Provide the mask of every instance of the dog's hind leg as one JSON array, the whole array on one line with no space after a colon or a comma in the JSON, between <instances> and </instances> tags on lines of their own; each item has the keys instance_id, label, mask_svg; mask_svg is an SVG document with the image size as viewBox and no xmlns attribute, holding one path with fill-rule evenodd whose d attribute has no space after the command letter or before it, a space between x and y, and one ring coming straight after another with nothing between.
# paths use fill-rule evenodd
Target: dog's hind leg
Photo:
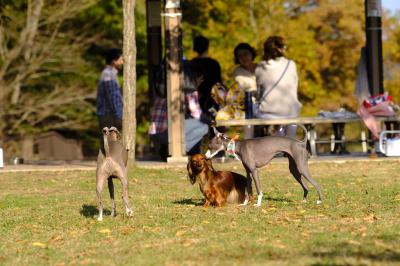
<instances>
[{"instance_id":1,"label":"dog's hind leg","mask_svg":"<svg viewBox=\"0 0 400 266\"><path fill-rule=\"evenodd\" d=\"M299 171L297 167L296 163L293 158L289 155L288 154L289 165L289 169L291 173L296 180L301 186L303 190L304 196L304 201L306 201L309 190L306 184L303 182L301 173Z\"/></svg>"},{"instance_id":2,"label":"dog's hind leg","mask_svg":"<svg viewBox=\"0 0 400 266\"><path fill-rule=\"evenodd\" d=\"M114 193L114 186L113 181L111 175L108 179L108 186L111 202L112 203L112 207L111 216L115 217L116 215L116 207Z\"/></svg>"},{"instance_id":3,"label":"dog's hind leg","mask_svg":"<svg viewBox=\"0 0 400 266\"><path fill-rule=\"evenodd\" d=\"M263 194L261 190L260 182L258 173L258 169L256 168L254 168L251 172L251 174L254 179L256 189L258 197L257 199L257 203L253 205L259 207L261 206L261 205Z\"/></svg>"},{"instance_id":4,"label":"dog's hind leg","mask_svg":"<svg viewBox=\"0 0 400 266\"><path fill-rule=\"evenodd\" d=\"M127 171L125 168L124 170L120 169L121 170L117 172L120 172L118 177L120 178L122 185L122 196L125 206L125 211L127 216L133 216L133 211L130 207L129 205L128 192L128 182L127 175Z\"/></svg>"},{"instance_id":5,"label":"dog's hind leg","mask_svg":"<svg viewBox=\"0 0 400 266\"><path fill-rule=\"evenodd\" d=\"M103 171L97 171L96 178L96 189L98 200L98 206L99 212L98 221L102 221L103 219L103 206L102 193L104 185L104 181L108 177L103 174L98 173L101 172L105 172Z\"/></svg>"},{"instance_id":6,"label":"dog's hind leg","mask_svg":"<svg viewBox=\"0 0 400 266\"><path fill-rule=\"evenodd\" d=\"M318 194L319 199L317 202L317 204L321 204L323 200L322 194L319 186L317 182L313 179L309 173L308 169L307 162L306 160L301 162L298 162L296 159L296 163L298 170L306 180L312 184L316 189Z\"/></svg>"}]
</instances>

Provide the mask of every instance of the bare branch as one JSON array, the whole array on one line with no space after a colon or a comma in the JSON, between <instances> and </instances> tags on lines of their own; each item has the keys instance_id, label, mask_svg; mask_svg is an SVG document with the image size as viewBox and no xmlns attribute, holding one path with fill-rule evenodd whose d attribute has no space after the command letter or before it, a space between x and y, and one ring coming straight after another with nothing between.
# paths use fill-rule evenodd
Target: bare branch
<instances>
[{"instance_id":1,"label":"bare branch","mask_svg":"<svg viewBox=\"0 0 400 266\"><path fill-rule=\"evenodd\" d=\"M25 34L25 45L24 43L25 50L24 57L25 55L25 60L29 60L32 50L34 39L37 33L38 28L39 20L44 2L43 0L29 0L28 3L28 10L26 23Z\"/></svg>"}]
</instances>

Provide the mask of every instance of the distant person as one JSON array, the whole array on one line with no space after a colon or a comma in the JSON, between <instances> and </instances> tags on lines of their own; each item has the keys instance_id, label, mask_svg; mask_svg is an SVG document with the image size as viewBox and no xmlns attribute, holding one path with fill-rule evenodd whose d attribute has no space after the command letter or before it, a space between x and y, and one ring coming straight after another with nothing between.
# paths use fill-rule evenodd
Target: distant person
<instances>
[{"instance_id":1,"label":"distant person","mask_svg":"<svg viewBox=\"0 0 400 266\"><path fill-rule=\"evenodd\" d=\"M218 106L214 100L211 96L211 92L212 86L218 82L221 82L221 68L218 62L214 59L210 58L208 54L209 44L209 40L205 37L200 35L194 38L193 43L193 50L198 54L192 61L198 66L202 73L203 79L202 83L198 86L199 98L199 102L202 110L205 114L209 116L214 117L217 110Z\"/></svg>"},{"instance_id":2,"label":"distant person","mask_svg":"<svg viewBox=\"0 0 400 266\"><path fill-rule=\"evenodd\" d=\"M257 90L255 74L255 70L257 65L254 61L256 54L256 50L247 43L240 43L235 47L234 52L234 60L236 65L238 65L234 70L233 75L235 80L238 84L240 90L247 92L256 92Z\"/></svg>"},{"instance_id":3,"label":"distant person","mask_svg":"<svg viewBox=\"0 0 400 266\"><path fill-rule=\"evenodd\" d=\"M234 49L234 61L238 66L235 68L233 73L234 79L238 84L239 90L250 94L248 99L245 98L245 101L251 101L250 109L254 101L252 96L256 94L257 88L256 82L255 71L257 65L254 61L256 56L256 50L247 43L239 43ZM254 138L254 130L253 126L244 126L244 139Z\"/></svg>"},{"instance_id":4,"label":"distant person","mask_svg":"<svg viewBox=\"0 0 400 266\"><path fill-rule=\"evenodd\" d=\"M302 106L298 99L298 77L296 65L294 61L287 59L284 55L286 47L283 38L279 36L271 36L264 42L264 60L260 62L256 68L255 72L257 88L257 94L256 117L266 119L293 118L298 117ZM277 135L285 135L294 137L296 134L296 125L291 125L287 126L279 126Z\"/></svg>"},{"instance_id":5,"label":"distant person","mask_svg":"<svg viewBox=\"0 0 400 266\"><path fill-rule=\"evenodd\" d=\"M123 104L121 88L118 81L118 70L123 66L123 62L122 51L119 49L112 49L107 52L105 57L106 65L101 74L100 79L98 83L97 98L97 116L98 116L100 132L105 127L111 127L113 126L120 130L122 129L122 120Z\"/></svg>"}]
</instances>

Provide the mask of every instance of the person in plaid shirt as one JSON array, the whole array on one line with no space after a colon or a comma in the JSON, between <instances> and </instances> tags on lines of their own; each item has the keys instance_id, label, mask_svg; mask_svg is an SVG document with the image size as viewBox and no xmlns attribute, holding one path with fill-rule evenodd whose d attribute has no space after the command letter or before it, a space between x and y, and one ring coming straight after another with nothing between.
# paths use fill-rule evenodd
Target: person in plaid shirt
<instances>
[{"instance_id":1,"label":"person in plaid shirt","mask_svg":"<svg viewBox=\"0 0 400 266\"><path fill-rule=\"evenodd\" d=\"M118 78L118 69L122 68L123 62L122 51L119 49L112 49L107 52L106 59L106 66L102 72L100 79L98 83L97 98L97 114L99 121L99 125L100 131L105 127L109 127L113 126L121 130L122 126L122 115L123 105L121 89L119 85Z\"/></svg>"},{"instance_id":2,"label":"person in plaid shirt","mask_svg":"<svg viewBox=\"0 0 400 266\"><path fill-rule=\"evenodd\" d=\"M203 136L207 134L209 129L208 124L203 122L201 118L202 116L202 111L199 103L197 85L201 82L201 78L196 74L193 75L192 71L196 71L188 62L184 62L184 83L183 88L185 96L185 105L186 109L185 118L185 135L186 151L189 156L200 152L200 147ZM161 149L160 154L163 159L166 159L167 155L168 139L168 124L167 103L167 99L164 97L157 96L154 101L151 112L150 126L148 132L151 138L152 138L162 146Z\"/></svg>"}]
</instances>

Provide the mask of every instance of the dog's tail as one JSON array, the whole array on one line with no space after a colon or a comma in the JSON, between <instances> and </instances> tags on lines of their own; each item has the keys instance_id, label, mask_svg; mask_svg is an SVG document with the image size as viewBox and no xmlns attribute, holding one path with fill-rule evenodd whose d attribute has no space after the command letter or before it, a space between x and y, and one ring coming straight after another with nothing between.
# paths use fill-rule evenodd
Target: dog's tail
<instances>
[{"instance_id":1,"label":"dog's tail","mask_svg":"<svg viewBox=\"0 0 400 266\"><path fill-rule=\"evenodd\" d=\"M109 157L110 155L110 150L108 140L109 129L105 127L104 129L103 127L103 142L105 154L105 157Z\"/></svg>"},{"instance_id":2,"label":"dog's tail","mask_svg":"<svg viewBox=\"0 0 400 266\"><path fill-rule=\"evenodd\" d=\"M302 128L304 132L304 136L303 143L305 144L307 143L308 133L307 129L306 128L303 124L298 124L296 125Z\"/></svg>"}]
</instances>

